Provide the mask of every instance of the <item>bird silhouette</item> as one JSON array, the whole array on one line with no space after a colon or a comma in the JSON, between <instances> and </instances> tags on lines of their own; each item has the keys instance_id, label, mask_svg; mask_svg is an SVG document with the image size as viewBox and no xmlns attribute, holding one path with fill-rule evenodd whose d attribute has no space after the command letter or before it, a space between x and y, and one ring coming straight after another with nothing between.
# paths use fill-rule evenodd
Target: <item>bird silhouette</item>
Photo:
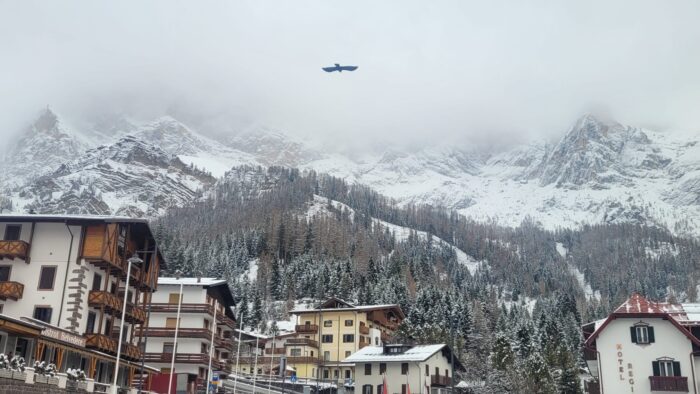
<instances>
[{"instance_id":1,"label":"bird silhouette","mask_svg":"<svg viewBox=\"0 0 700 394\"><path fill-rule=\"evenodd\" d=\"M323 67L322 69L327 72L332 72L339 71L337 72L348 71L354 71L359 67L357 66L341 66L340 64L336 63L334 64L336 65L329 67Z\"/></svg>"}]
</instances>

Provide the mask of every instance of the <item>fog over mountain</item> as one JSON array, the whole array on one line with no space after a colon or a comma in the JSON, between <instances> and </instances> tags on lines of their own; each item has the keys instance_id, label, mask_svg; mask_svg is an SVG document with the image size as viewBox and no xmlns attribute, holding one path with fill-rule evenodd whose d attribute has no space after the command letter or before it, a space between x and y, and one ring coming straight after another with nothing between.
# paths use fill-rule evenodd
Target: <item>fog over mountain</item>
<instances>
[{"instance_id":1,"label":"fog over mountain","mask_svg":"<svg viewBox=\"0 0 700 394\"><path fill-rule=\"evenodd\" d=\"M50 2L0 2L0 135L6 135L23 130L47 103L78 129L119 113L144 122L167 114L210 136L248 132L262 126L345 150L390 145L419 146L428 141L442 140L460 145L518 143L544 138L554 139L584 112L607 113L619 122L663 131L676 128L696 133L700 100L700 50L700 27L696 22L700 4L693 1L676 1L671 4L652 1L616 2L593 1L572 3L491 1L487 2L362 1L341 3L268 1L204 2L191 3L170 1L97 3L88 1ZM336 62L360 66L356 73L324 74L319 68Z\"/></svg>"}]
</instances>

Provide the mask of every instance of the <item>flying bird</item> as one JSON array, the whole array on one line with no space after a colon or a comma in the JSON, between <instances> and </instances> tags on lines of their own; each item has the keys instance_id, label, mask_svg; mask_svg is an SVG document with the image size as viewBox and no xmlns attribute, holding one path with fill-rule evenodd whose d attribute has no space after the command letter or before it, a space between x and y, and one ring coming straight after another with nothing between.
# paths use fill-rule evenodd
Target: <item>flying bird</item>
<instances>
[{"instance_id":1,"label":"flying bird","mask_svg":"<svg viewBox=\"0 0 700 394\"><path fill-rule=\"evenodd\" d=\"M340 64L336 63L334 66L330 67L323 67L322 69L327 72L332 72L339 71L337 72L348 71L354 71L359 67L357 66L341 66Z\"/></svg>"}]
</instances>

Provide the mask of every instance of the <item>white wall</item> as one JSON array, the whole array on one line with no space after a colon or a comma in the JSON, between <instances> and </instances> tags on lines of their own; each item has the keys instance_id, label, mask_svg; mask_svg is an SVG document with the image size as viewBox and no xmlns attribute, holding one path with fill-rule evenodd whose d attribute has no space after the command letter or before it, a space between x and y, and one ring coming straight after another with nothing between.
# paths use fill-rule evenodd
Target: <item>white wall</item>
<instances>
[{"instance_id":1,"label":"white wall","mask_svg":"<svg viewBox=\"0 0 700 394\"><path fill-rule=\"evenodd\" d=\"M387 362L386 377L389 393L401 394L402 384L409 384L412 393L423 393L426 382L430 385L431 376L435 374L435 367L439 368L441 376L445 376L445 370L448 370L451 377L451 368L448 359L442 355L442 351L439 351L424 362L408 362L409 366L407 375L401 375L401 366L402 362ZM355 366L355 394L362 394L362 387L367 384L373 385L373 393L376 393L376 386L382 384L383 380L383 376L379 374L379 362L372 362L372 375L365 375L365 363L357 363ZM425 375L425 366L428 365L429 375Z\"/></svg>"},{"instance_id":2,"label":"white wall","mask_svg":"<svg viewBox=\"0 0 700 394\"><path fill-rule=\"evenodd\" d=\"M652 362L662 357L669 357L680 363L682 376L688 377L688 384L691 394L694 380L692 373L691 361L692 342L670 322L659 318L642 319L636 318L619 318L614 320L603 329L596 341L596 347L599 352L600 374L604 393L647 393L651 394L649 377L653 375ZM655 342L647 345L636 344L631 341L630 327L641 321L647 323L654 328Z\"/></svg>"},{"instance_id":3,"label":"white wall","mask_svg":"<svg viewBox=\"0 0 700 394\"><path fill-rule=\"evenodd\" d=\"M0 265L11 265L10 281L16 281L24 284L23 297L17 301L10 300L0 301L3 305L3 313L15 317L27 316L32 317L35 305L48 306L53 309L52 313L51 324L58 325L62 297L64 302L63 320L66 314L64 290L67 262L74 266L75 260L79 253L79 246L81 233L80 226L69 226L74 235L72 252L69 260L70 234L65 224L61 223L36 223L34 233L30 248L30 263L26 264L22 259L0 259ZM57 270L53 290L38 290L39 279L42 266L56 266ZM31 223L22 223L22 240L29 242L31 235ZM4 234L5 223L1 223L0 228L0 234Z\"/></svg>"}]
</instances>

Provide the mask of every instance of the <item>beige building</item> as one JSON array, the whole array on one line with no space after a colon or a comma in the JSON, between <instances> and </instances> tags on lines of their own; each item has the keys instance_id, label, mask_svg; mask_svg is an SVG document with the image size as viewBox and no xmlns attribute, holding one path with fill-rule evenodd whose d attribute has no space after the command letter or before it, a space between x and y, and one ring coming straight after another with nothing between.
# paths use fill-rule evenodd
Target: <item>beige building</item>
<instances>
[{"instance_id":1,"label":"beige building","mask_svg":"<svg viewBox=\"0 0 700 394\"><path fill-rule=\"evenodd\" d=\"M344 360L355 365L356 374L355 383L355 394L381 394L385 380L389 394L406 394L410 388L410 393L423 393L438 394L451 392L452 379L451 349L446 344L434 344L430 345L391 345L366 347ZM455 357L455 370L463 370L462 366Z\"/></svg>"},{"instance_id":2,"label":"beige building","mask_svg":"<svg viewBox=\"0 0 700 394\"><path fill-rule=\"evenodd\" d=\"M306 378L317 378L323 381L341 382L355 378L355 370L353 365L342 361L368 345L380 346L389 340L405 317L400 307L396 304L386 305L368 305L358 306L336 298L331 298L312 309L299 309L291 311L292 315L296 316L295 337L287 339L284 344L286 360L286 364L296 370L297 377Z\"/></svg>"}]
</instances>

